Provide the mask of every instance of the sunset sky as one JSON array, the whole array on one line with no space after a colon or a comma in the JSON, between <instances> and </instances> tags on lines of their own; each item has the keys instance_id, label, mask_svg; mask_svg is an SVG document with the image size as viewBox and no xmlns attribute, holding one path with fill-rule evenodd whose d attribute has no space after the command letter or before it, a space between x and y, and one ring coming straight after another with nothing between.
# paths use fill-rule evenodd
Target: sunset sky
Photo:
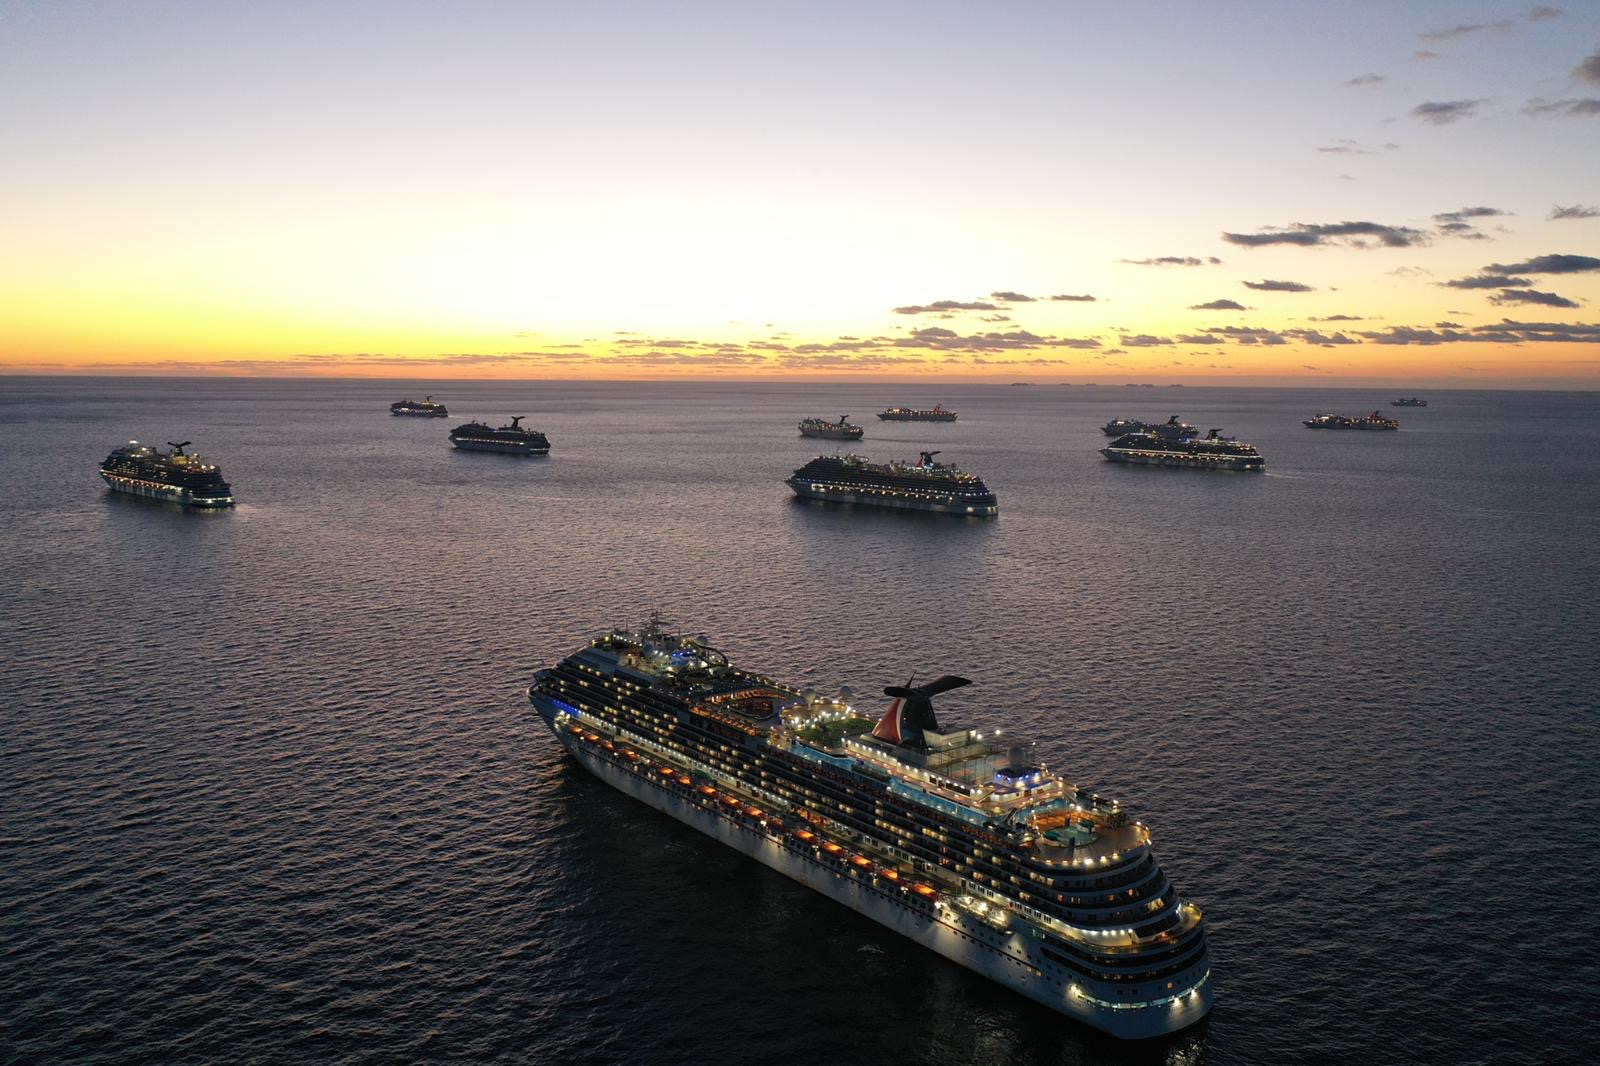
<instances>
[{"instance_id":1,"label":"sunset sky","mask_svg":"<svg viewBox=\"0 0 1600 1066\"><path fill-rule=\"evenodd\" d=\"M1600 4L1231 2L1098 4L138 3L0 1L0 370L27 373L206 373L454 378L853 377L1246 383L1371 381L1600 387Z\"/></svg>"}]
</instances>

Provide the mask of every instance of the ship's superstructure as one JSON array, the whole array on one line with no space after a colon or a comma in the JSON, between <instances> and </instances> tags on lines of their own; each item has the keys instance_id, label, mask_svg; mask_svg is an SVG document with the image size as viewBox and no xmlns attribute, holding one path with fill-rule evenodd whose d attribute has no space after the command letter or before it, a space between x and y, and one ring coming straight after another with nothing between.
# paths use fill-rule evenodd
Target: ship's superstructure
<instances>
[{"instance_id":1,"label":"ship's superstructure","mask_svg":"<svg viewBox=\"0 0 1600 1066\"><path fill-rule=\"evenodd\" d=\"M889 408L877 415L881 420L892 421L910 421L953 422L957 420L956 412L944 409L941 405L936 404L932 409L916 409L898 406Z\"/></svg>"},{"instance_id":2,"label":"ship's superstructure","mask_svg":"<svg viewBox=\"0 0 1600 1066\"><path fill-rule=\"evenodd\" d=\"M415 401L408 399L404 399L391 404L390 409L392 415L399 416L422 417L448 417L448 408L443 404L434 402L430 394L422 401Z\"/></svg>"},{"instance_id":3,"label":"ship's superstructure","mask_svg":"<svg viewBox=\"0 0 1600 1066\"><path fill-rule=\"evenodd\" d=\"M939 451L922 451L916 464L897 461L878 465L856 455L818 456L785 480L798 497L961 515L990 516L998 513L997 499L980 478L934 459Z\"/></svg>"},{"instance_id":4,"label":"ship's superstructure","mask_svg":"<svg viewBox=\"0 0 1600 1066\"><path fill-rule=\"evenodd\" d=\"M1123 1038L1159 1036L1197 1023L1211 1007L1210 963L1201 910L1180 896L1151 854L1149 832L1117 803L1073 783L1040 763L1032 745L995 730L949 729L934 715L933 696L970 683L957 676L884 689L894 702L877 722L857 712L846 692L829 699L735 667L702 636L674 635L655 617L641 628L613 630L536 676L528 694L535 710L582 765L609 784L970 969L1071 1017Z\"/></svg>"},{"instance_id":5,"label":"ship's superstructure","mask_svg":"<svg viewBox=\"0 0 1600 1066\"><path fill-rule=\"evenodd\" d=\"M512 417L510 424L497 428L478 422L473 422L456 427L450 434L450 441L457 449L518 454L544 455L550 451L550 443L543 432L522 427L520 423L525 416Z\"/></svg>"},{"instance_id":6,"label":"ship's superstructure","mask_svg":"<svg viewBox=\"0 0 1600 1066\"><path fill-rule=\"evenodd\" d=\"M1394 431L1400 428L1399 420L1381 416L1377 410L1362 418L1354 418L1333 414L1320 414L1302 422L1305 427L1313 429Z\"/></svg>"},{"instance_id":7,"label":"ship's superstructure","mask_svg":"<svg viewBox=\"0 0 1600 1066\"><path fill-rule=\"evenodd\" d=\"M841 415L837 422L831 422L821 418L808 418L800 422L798 428L802 436L814 438L852 440L860 439L864 433L864 427L850 422L848 415Z\"/></svg>"},{"instance_id":8,"label":"ship's superstructure","mask_svg":"<svg viewBox=\"0 0 1600 1066\"><path fill-rule=\"evenodd\" d=\"M1197 469L1263 471L1266 463L1255 446L1222 436L1219 430L1211 429L1205 438L1172 437L1149 433L1127 433L1100 450L1106 460L1123 463Z\"/></svg>"},{"instance_id":9,"label":"ship's superstructure","mask_svg":"<svg viewBox=\"0 0 1600 1066\"><path fill-rule=\"evenodd\" d=\"M101 477L112 490L197 508L219 508L232 506L234 502L230 485L224 480L218 467L201 459L200 455L184 452L191 442L168 443L172 450L166 453L131 440L126 446L114 449L100 465Z\"/></svg>"}]
</instances>

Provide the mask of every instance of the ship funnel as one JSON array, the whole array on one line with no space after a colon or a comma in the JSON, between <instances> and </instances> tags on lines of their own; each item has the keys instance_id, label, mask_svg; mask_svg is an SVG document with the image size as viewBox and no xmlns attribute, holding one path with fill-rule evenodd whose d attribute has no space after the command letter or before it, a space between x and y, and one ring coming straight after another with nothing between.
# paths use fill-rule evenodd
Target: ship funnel
<instances>
[{"instance_id":1,"label":"ship funnel","mask_svg":"<svg viewBox=\"0 0 1600 1066\"><path fill-rule=\"evenodd\" d=\"M884 694L896 697L895 703L873 732L874 736L908 746L925 747L923 731L939 732L939 726L932 704L932 696L971 684L971 680L952 675L944 675L929 683L915 687L889 686L884 689ZM887 732L894 732L894 737L887 736Z\"/></svg>"}]
</instances>

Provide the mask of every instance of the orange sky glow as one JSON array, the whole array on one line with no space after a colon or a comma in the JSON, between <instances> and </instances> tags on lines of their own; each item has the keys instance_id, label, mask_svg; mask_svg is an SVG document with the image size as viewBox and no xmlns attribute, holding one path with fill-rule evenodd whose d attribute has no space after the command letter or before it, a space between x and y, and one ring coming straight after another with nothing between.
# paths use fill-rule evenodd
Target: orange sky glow
<instances>
[{"instance_id":1,"label":"orange sky glow","mask_svg":"<svg viewBox=\"0 0 1600 1066\"><path fill-rule=\"evenodd\" d=\"M225 4L209 10L91 4L13 12L0 42L1 136L26 148L0 176L0 372L429 378L859 378L1294 384L1368 382L1597 388L1600 374L1600 12L1486 3L1415 5L1377 27L1322 7L1239 3L1229 24L1187 7L1067 14L1050 5L1027 9L1039 41L944 17L910 28L887 12L856 16L848 40L826 32L822 14L766 12L737 21L717 4L619 19L473 6L471 19L358 4L286 14ZM1309 36L1325 43L1313 57L1286 45Z\"/></svg>"}]
</instances>

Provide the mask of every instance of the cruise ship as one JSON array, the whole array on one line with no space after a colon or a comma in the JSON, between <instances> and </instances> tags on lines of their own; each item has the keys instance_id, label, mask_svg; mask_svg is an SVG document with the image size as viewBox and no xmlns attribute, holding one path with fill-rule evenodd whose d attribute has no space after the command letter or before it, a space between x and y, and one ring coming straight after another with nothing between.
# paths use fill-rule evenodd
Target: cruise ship
<instances>
[{"instance_id":1,"label":"cruise ship","mask_svg":"<svg viewBox=\"0 0 1600 1066\"><path fill-rule=\"evenodd\" d=\"M854 440L860 439L864 433L864 427L851 423L847 415L841 415L837 422L830 422L821 418L808 418L801 421L798 426L800 434L805 437L829 439Z\"/></svg>"},{"instance_id":2,"label":"cruise ship","mask_svg":"<svg viewBox=\"0 0 1600 1066\"><path fill-rule=\"evenodd\" d=\"M399 416L424 417L448 417L448 410L446 406L433 401L431 395L426 397L424 401L415 401L408 399L404 399L391 404L390 409L392 415Z\"/></svg>"},{"instance_id":3,"label":"cruise ship","mask_svg":"<svg viewBox=\"0 0 1600 1066\"><path fill-rule=\"evenodd\" d=\"M1391 406L1400 407L1428 407L1428 400L1417 397L1406 398L1402 397L1391 401Z\"/></svg>"},{"instance_id":4,"label":"cruise ship","mask_svg":"<svg viewBox=\"0 0 1600 1066\"><path fill-rule=\"evenodd\" d=\"M172 450L166 453L130 440L127 445L113 450L100 465L101 477L113 491L146 497L196 508L225 508L234 504L230 486L223 478L218 466L203 461L199 455L184 452L191 442L168 443Z\"/></svg>"},{"instance_id":5,"label":"cruise ship","mask_svg":"<svg viewBox=\"0 0 1600 1066\"><path fill-rule=\"evenodd\" d=\"M833 700L736 667L704 637L674 634L656 617L640 628L611 630L536 676L528 691L533 708L577 761L602 781L984 977L1080 1022L1122 1038L1158 1037L1194 1025L1211 1010L1213 987L1202 911L1178 892L1152 854L1150 832L1117 803L1048 770L1031 745L996 728L950 728L935 715L932 697L970 682L957 676L883 689L894 701L876 721L858 712L843 692Z\"/></svg>"},{"instance_id":6,"label":"cruise ship","mask_svg":"<svg viewBox=\"0 0 1600 1066\"><path fill-rule=\"evenodd\" d=\"M1134 464L1196 469L1264 471L1265 463L1256 446L1221 436L1219 430L1213 428L1204 439L1166 437L1151 433L1136 433L1123 435L1099 451L1109 461Z\"/></svg>"},{"instance_id":7,"label":"cruise ship","mask_svg":"<svg viewBox=\"0 0 1600 1066\"><path fill-rule=\"evenodd\" d=\"M956 412L947 410L936 404L932 409L915 409L904 407L891 407L877 415L881 420L902 421L954 422L958 419Z\"/></svg>"},{"instance_id":8,"label":"cruise ship","mask_svg":"<svg viewBox=\"0 0 1600 1066\"><path fill-rule=\"evenodd\" d=\"M1332 414L1320 414L1303 422L1304 427L1313 429L1394 431L1400 428L1399 420L1382 417L1377 410L1362 418L1353 418Z\"/></svg>"},{"instance_id":9,"label":"cruise ship","mask_svg":"<svg viewBox=\"0 0 1600 1066\"><path fill-rule=\"evenodd\" d=\"M786 481L796 495L805 498L961 515L990 516L998 514L997 498L979 477L958 469L955 465L935 462L938 451L922 451L916 465L897 461L876 465L857 455L819 456L797 470Z\"/></svg>"},{"instance_id":10,"label":"cruise ship","mask_svg":"<svg viewBox=\"0 0 1600 1066\"><path fill-rule=\"evenodd\" d=\"M509 424L496 429L484 423L473 422L459 426L451 431L449 439L457 449L519 454L544 455L551 451L549 442L544 433L519 426L524 416L515 416Z\"/></svg>"},{"instance_id":11,"label":"cruise ship","mask_svg":"<svg viewBox=\"0 0 1600 1066\"><path fill-rule=\"evenodd\" d=\"M1179 440L1197 437L1200 432L1192 425L1181 421L1175 414L1166 423L1148 423L1136 420L1122 418L1114 419L1101 428L1107 437L1118 437L1132 433L1150 433L1167 438Z\"/></svg>"}]
</instances>

